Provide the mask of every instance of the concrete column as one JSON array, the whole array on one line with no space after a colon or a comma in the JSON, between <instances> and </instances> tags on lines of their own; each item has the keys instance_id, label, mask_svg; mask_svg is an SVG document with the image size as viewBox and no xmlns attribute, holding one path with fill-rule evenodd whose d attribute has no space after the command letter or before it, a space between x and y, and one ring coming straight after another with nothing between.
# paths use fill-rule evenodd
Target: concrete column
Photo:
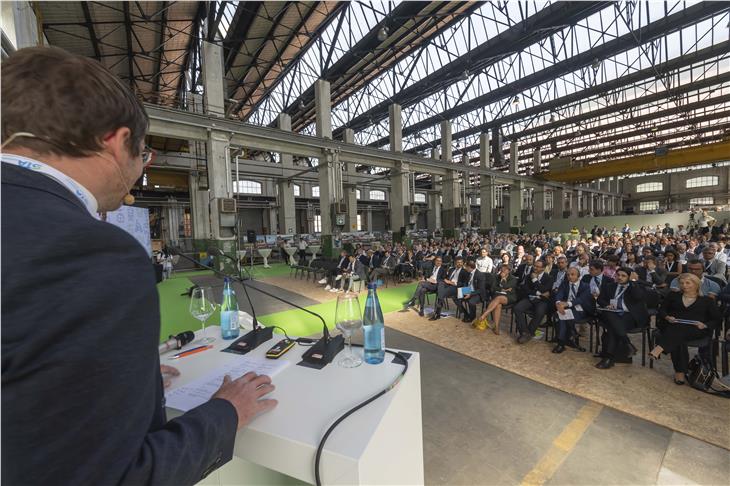
<instances>
[{"instance_id":1,"label":"concrete column","mask_svg":"<svg viewBox=\"0 0 730 486\"><path fill-rule=\"evenodd\" d=\"M373 231L372 220L372 208L368 207L366 211L366 230L367 232L371 232Z\"/></svg>"},{"instance_id":2,"label":"concrete column","mask_svg":"<svg viewBox=\"0 0 730 486\"><path fill-rule=\"evenodd\" d=\"M356 175L355 164L345 164L344 170L345 172L344 177L345 183L344 187L345 195L345 201L347 206L346 231L357 231L357 212L356 181L353 177ZM354 143L354 132L352 129L346 128L343 134L343 141L346 143Z\"/></svg>"},{"instance_id":3,"label":"concrete column","mask_svg":"<svg viewBox=\"0 0 730 486\"><path fill-rule=\"evenodd\" d=\"M542 157L541 150L540 148L536 148L533 152L533 174L539 174L541 171Z\"/></svg>"},{"instance_id":4,"label":"concrete column","mask_svg":"<svg viewBox=\"0 0 730 486\"><path fill-rule=\"evenodd\" d=\"M617 196L615 199L615 214L619 214L618 215L622 214L623 210L623 200L621 196Z\"/></svg>"},{"instance_id":5,"label":"concrete column","mask_svg":"<svg viewBox=\"0 0 730 486\"><path fill-rule=\"evenodd\" d=\"M517 174L518 162L518 142L513 140L510 144L510 159L509 172L512 174Z\"/></svg>"},{"instance_id":6,"label":"concrete column","mask_svg":"<svg viewBox=\"0 0 730 486\"><path fill-rule=\"evenodd\" d=\"M389 136L390 150L394 152L402 152L402 127L401 106L398 104L391 104L389 107Z\"/></svg>"},{"instance_id":7,"label":"concrete column","mask_svg":"<svg viewBox=\"0 0 730 486\"><path fill-rule=\"evenodd\" d=\"M553 218L562 219L565 208L565 203L567 192L564 188L560 188L553 191Z\"/></svg>"},{"instance_id":8,"label":"concrete column","mask_svg":"<svg viewBox=\"0 0 730 486\"><path fill-rule=\"evenodd\" d=\"M510 228L516 228L522 226L522 192L524 188L524 183L521 181L510 183L509 189L510 195L508 220Z\"/></svg>"},{"instance_id":9,"label":"concrete column","mask_svg":"<svg viewBox=\"0 0 730 486\"><path fill-rule=\"evenodd\" d=\"M577 218L579 213L578 201L579 199L579 191L575 190L569 193L569 207L567 208L570 212L569 218Z\"/></svg>"},{"instance_id":10,"label":"concrete column","mask_svg":"<svg viewBox=\"0 0 730 486\"><path fill-rule=\"evenodd\" d=\"M202 56L201 63L205 102L206 110L207 114L221 117L225 116L224 97L223 49L223 45L202 41Z\"/></svg>"},{"instance_id":11,"label":"concrete column","mask_svg":"<svg viewBox=\"0 0 730 486\"><path fill-rule=\"evenodd\" d=\"M459 226L460 212L459 173L455 170L449 170L446 175L446 179L443 184L443 227L446 236L452 236ZM451 124L447 119L441 122L441 161L448 163L452 163L452 139Z\"/></svg>"},{"instance_id":12,"label":"concrete column","mask_svg":"<svg viewBox=\"0 0 730 486\"><path fill-rule=\"evenodd\" d=\"M440 176L434 175L432 177L432 191L428 195L428 203L427 226L428 230L431 231L441 228L442 222L442 215L440 199L442 188ZM438 160L440 156L438 148L432 148L432 159Z\"/></svg>"},{"instance_id":13,"label":"concrete column","mask_svg":"<svg viewBox=\"0 0 730 486\"><path fill-rule=\"evenodd\" d=\"M586 215L591 214L594 212L593 198L593 193L591 192L585 191L584 194L584 210L586 214Z\"/></svg>"},{"instance_id":14,"label":"concrete column","mask_svg":"<svg viewBox=\"0 0 730 486\"><path fill-rule=\"evenodd\" d=\"M295 200L293 184L285 180L279 180L277 184L278 188L278 223L279 231L283 234L292 234L296 233L296 219ZM281 113L278 118L278 128L285 131L291 131L291 117L287 114ZM290 154L280 153L281 164L284 169L289 169L293 168L293 156Z\"/></svg>"},{"instance_id":15,"label":"concrete column","mask_svg":"<svg viewBox=\"0 0 730 486\"><path fill-rule=\"evenodd\" d=\"M491 177L486 175L480 175L480 228L485 231L494 225L493 216L494 199L493 190L493 182ZM490 142L489 133L480 133L480 167L483 169L491 168L492 165L489 152L490 146Z\"/></svg>"},{"instance_id":16,"label":"concrete column","mask_svg":"<svg viewBox=\"0 0 730 486\"><path fill-rule=\"evenodd\" d=\"M410 215L406 216L406 212L410 210L409 165L401 161L396 163L390 179L391 183L390 200L390 227L393 232L395 238L399 240L404 236L400 234L400 229L410 223ZM397 104L393 104L389 106L389 136L390 150L393 152L402 152L402 129L401 106Z\"/></svg>"},{"instance_id":17,"label":"concrete column","mask_svg":"<svg viewBox=\"0 0 730 486\"><path fill-rule=\"evenodd\" d=\"M201 190L199 187L201 175L192 171L189 176L189 183L192 225L192 235L194 240L206 240L212 237L209 208L209 194L208 190Z\"/></svg>"},{"instance_id":18,"label":"concrete column","mask_svg":"<svg viewBox=\"0 0 730 486\"><path fill-rule=\"evenodd\" d=\"M225 132L211 131L208 135L207 145L208 165L208 182L210 193L210 200L211 226L213 238L217 240L224 239L235 239L232 229L235 225L235 218L231 219L231 215L220 213L217 199L231 197L233 193L233 183L231 174L229 134Z\"/></svg>"},{"instance_id":19,"label":"concrete column","mask_svg":"<svg viewBox=\"0 0 730 486\"><path fill-rule=\"evenodd\" d=\"M546 195L547 191L546 186L540 185L535 188L533 195L534 207L533 216L533 220L541 220L545 219Z\"/></svg>"},{"instance_id":20,"label":"concrete column","mask_svg":"<svg viewBox=\"0 0 730 486\"><path fill-rule=\"evenodd\" d=\"M332 139L331 111L331 100L330 83L322 79L315 80L315 102L316 124L316 136Z\"/></svg>"},{"instance_id":21,"label":"concrete column","mask_svg":"<svg viewBox=\"0 0 730 486\"><path fill-rule=\"evenodd\" d=\"M268 214L268 234L276 234L277 232L278 217L276 208L270 207L267 212Z\"/></svg>"}]
</instances>

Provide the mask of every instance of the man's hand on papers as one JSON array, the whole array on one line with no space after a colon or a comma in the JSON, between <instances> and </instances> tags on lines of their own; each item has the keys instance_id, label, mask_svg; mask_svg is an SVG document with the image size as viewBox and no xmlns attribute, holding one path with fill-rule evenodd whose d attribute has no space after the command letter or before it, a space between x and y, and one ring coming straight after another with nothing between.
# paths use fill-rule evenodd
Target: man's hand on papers
<instances>
[{"instance_id":1,"label":"man's hand on papers","mask_svg":"<svg viewBox=\"0 0 730 486\"><path fill-rule=\"evenodd\" d=\"M253 372L249 372L238 378L233 381L227 374L224 378L222 385L212 398L219 398L229 401L236 409L238 416L238 427L239 429L247 425L256 415L272 410L279 403L273 399L260 399L275 390L275 386L271 384L271 377L264 375L258 375Z\"/></svg>"},{"instance_id":2,"label":"man's hand on papers","mask_svg":"<svg viewBox=\"0 0 730 486\"><path fill-rule=\"evenodd\" d=\"M160 365L160 371L162 375L164 387L166 390L171 384L171 379L180 375L180 373L178 369L174 367L166 365Z\"/></svg>"}]
</instances>

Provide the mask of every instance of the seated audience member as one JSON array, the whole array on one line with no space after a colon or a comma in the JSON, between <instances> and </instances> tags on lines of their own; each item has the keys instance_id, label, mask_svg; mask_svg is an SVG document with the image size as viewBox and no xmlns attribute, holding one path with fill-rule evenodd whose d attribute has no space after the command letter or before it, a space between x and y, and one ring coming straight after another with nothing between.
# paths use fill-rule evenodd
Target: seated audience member
<instances>
[{"instance_id":1,"label":"seated audience member","mask_svg":"<svg viewBox=\"0 0 730 486\"><path fill-rule=\"evenodd\" d=\"M506 250L501 250L500 255L500 259L499 263L494 266L494 272L498 275L501 271L501 265L508 265L511 273L514 267L510 254Z\"/></svg>"},{"instance_id":2,"label":"seated audience member","mask_svg":"<svg viewBox=\"0 0 730 486\"><path fill-rule=\"evenodd\" d=\"M346 289L349 291L352 281L352 276L354 272L355 263L360 261L353 255L355 254L346 256L347 262L346 268L340 270L339 278L336 278L329 291L335 293L339 293Z\"/></svg>"},{"instance_id":3,"label":"seated audience member","mask_svg":"<svg viewBox=\"0 0 730 486\"><path fill-rule=\"evenodd\" d=\"M603 274L604 266L600 260L594 260L590 262L588 275L582 275L581 281L588 284L590 288L590 292L594 299L596 299L603 289L608 283L613 282L613 278L607 277Z\"/></svg>"},{"instance_id":4,"label":"seated audience member","mask_svg":"<svg viewBox=\"0 0 730 486\"><path fill-rule=\"evenodd\" d=\"M389 250L386 250L384 256L380 260L380 265L374 268L370 274L370 280L372 281L381 280L385 278L394 271L397 265L397 261L395 257L391 253Z\"/></svg>"},{"instance_id":5,"label":"seated audience member","mask_svg":"<svg viewBox=\"0 0 730 486\"><path fill-rule=\"evenodd\" d=\"M337 266L327 271L327 275L318 282L321 284L327 284L324 290L331 290L335 285L337 281L341 280L341 275L344 270L348 267L349 261L347 252L343 250L340 253L340 259Z\"/></svg>"},{"instance_id":6,"label":"seated audience member","mask_svg":"<svg viewBox=\"0 0 730 486\"><path fill-rule=\"evenodd\" d=\"M657 265L656 258L652 255L645 257L640 265L634 269L640 281L644 282L649 286L655 288L661 288L666 287L665 278L666 280L666 272L664 269Z\"/></svg>"},{"instance_id":7,"label":"seated audience member","mask_svg":"<svg viewBox=\"0 0 730 486\"><path fill-rule=\"evenodd\" d=\"M570 268L567 272L567 277L558 289L555 306L558 314L558 341L552 352L560 354L564 351L566 345L584 351L579 344L578 334L575 329L575 321L583 319L594 312L595 301L591 293L591 287L589 283L580 279L580 274L576 268ZM574 318L566 319L566 310L572 314Z\"/></svg>"},{"instance_id":8,"label":"seated audience member","mask_svg":"<svg viewBox=\"0 0 730 486\"><path fill-rule=\"evenodd\" d=\"M457 289L461 287L466 287L470 278L471 274L466 271L463 267L464 260L461 256L454 257L454 267L448 273L448 278L438 283L437 294L437 298L433 314L429 318L429 320L436 320L441 317L440 313L446 299L450 298L455 299L457 296Z\"/></svg>"},{"instance_id":9,"label":"seated audience member","mask_svg":"<svg viewBox=\"0 0 730 486\"><path fill-rule=\"evenodd\" d=\"M703 273L707 276L721 281L726 283L726 264L716 257L717 255L715 246L712 244L705 247L702 251L702 259L700 260L703 265Z\"/></svg>"},{"instance_id":10,"label":"seated audience member","mask_svg":"<svg viewBox=\"0 0 730 486\"><path fill-rule=\"evenodd\" d=\"M667 249L664 253L663 265L666 272L665 282L669 281L669 282L683 273L683 264L679 261L677 252L673 249Z\"/></svg>"},{"instance_id":11,"label":"seated audience member","mask_svg":"<svg viewBox=\"0 0 730 486\"><path fill-rule=\"evenodd\" d=\"M629 269L622 267L616 271L616 280L603 287L603 291L598 298L598 307L608 309L599 313L600 324L605 329L601 359L595 366L600 369L607 369L613 367L615 362L631 362L630 354L635 354L635 350L627 335L627 331L639 326L644 326L648 321L649 317L645 301L646 295L643 285L636 283L638 276Z\"/></svg>"},{"instance_id":12,"label":"seated audience member","mask_svg":"<svg viewBox=\"0 0 730 486\"><path fill-rule=\"evenodd\" d=\"M719 284L707 278L704 274L704 268L703 263L696 259L690 259L686 266L687 272L696 276L700 279L701 285L701 291L702 295L715 299L721 291L721 288ZM680 291L679 280L675 278L670 285L671 290L676 291Z\"/></svg>"},{"instance_id":13,"label":"seated audience member","mask_svg":"<svg viewBox=\"0 0 730 486\"><path fill-rule=\"evenodd\" d=\"M687 342L711 336L713 331L721 321L720 313L715 301L706 296L702 295L700 279L695 275L687 273L679 276L680 292L673 292L668 295L660 307L659 318L667 322L657 337L655 348L649 353L651 359L659 359L661 353L670 354L675 372L674 383L683 385L689 361Z\"/></svg>"},{"instance_id":14,"label":"seated audience member","mask_svg":"<svg viewBox=\"0 0 730 486\"><path fill-rule=\"evenodd\" d=\"M492 327L494 334L500 334L500 324L502 307L506 305L513 305L516 301L518 281L516 277L510 273L511 267L507 264L502 264L494 286L494 294L487 307L479 319L487 319L489 315L493 313Z\"/></svg>"},{"instance_id":15,"label":"seated audience member","mask_svg":"<svg viewBox=\"0 0 730 486\"><path fill-rule=\"evenodd\" d=\"M554 297L567 274L568 264L566 255L561 255L556 258L556 263L550 272L550 275L553 280L553 288L552 286L553 297Z\"/></svg>"},{"instance_id":16,"label":"seated audience member","mask_svg":"<svg viewBox=\"0 0 730 486\"><path fill-rule=\"evenodd\" d=\"M460 308L463 315L462 322L470 322L474 320L476 316L476 305L481 302L487 302L491 287L487 279L495 279L491 273L481 272L477 270L475 261L470 260L465 263L465 268L469 276L467 286L471 287L474 291L464 294L462 299L457 299L457 304Z\"/></svg>"},{"instance_id":17,"label":"seated audience member","mask_svg":"<svg viewBox=\"0 0 730 486\"><path fill-rule=\"evenodd\" d=\"M429 276L424 275L424 280L420 281L411 299L404 304L404 309L415 306L417 302L419 306L418 316L424 316L425 300L426 293L431 292L437 292L438 288L438 284L442 282L446 276L446 269L442 264L442 257L434 257L434 266Z\"/></svg>"},{"instance_id":18,"label":"seated audience member","mask_svg":"<svg viewBox=\"0 0 730 486\"><path fill-rule=\"evenodd\" d=\"M619 256L615 255L609 255L606 259L606 263L604 264L604 268L603 275L609 278L615 279L615 273L619 265Z\"/></svg>"},{"instance_id":19,"label":"seated audience member","mask_svg":"<svg viewBox=\"0 0 730 486\"><path fill-rule=\"evenodd\" d=\"M522 263L515 269L514 274L520 284L529 277L532 272L533 268L533 259L532 255L527 254L522 257Z\"/></svg>"},{"instance_id":20,"label":"seated audience member","mask_svg":"<svg viewBox=\"0 0 730 486\"><path fill-rule=\"evenodd\" d=\"M415 274L415 263L413 250L408 249L402 256L395 270L395 275L401 279L408 277L413 277Z\"/></svg>"},{"instance_id":21,"label":"seated audience member","mask_svg":"<svg viewBox=\"0 0 730 486\"><path fill-rule=\"evenodd\" d=\"M522 298L515 306L513 310L519 335L517 342L523 344L529 341L533 337L538 326L547 312L549 305L550 292L553 284L551 277L544 270L544 264L541 260L534 263L531 274L524 279L520 286ZM528 323L528 313L532 313L532 317Z\"/></svg>"}]
</instances>

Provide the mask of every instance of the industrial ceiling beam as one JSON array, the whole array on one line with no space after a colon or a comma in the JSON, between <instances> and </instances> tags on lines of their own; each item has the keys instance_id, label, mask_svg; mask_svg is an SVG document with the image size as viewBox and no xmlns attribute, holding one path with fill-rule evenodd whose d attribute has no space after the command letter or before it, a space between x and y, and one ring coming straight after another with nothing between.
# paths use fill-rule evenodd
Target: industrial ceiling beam
<instances>
[{"instance_id":1,"label":"industrial ceiling beam","mask_svg":"<svg viewBox=\"0 0 730 486\"><path fill-rule=\"evenodd\" d=\"M378 23L344 55L322 74L322 78L331 82L332 101L333 107L345 101L349 96L366 83L397 64L403 58L425 45L465 16L471 14L485 2L424 2L409 1L398 4L393 11ZM292 116L292 127L296 132L311 123L315 118L314 101L314 87L310 86L286 107L284 112ZM378 40L379 31L387 28L388 38L383 41ZM305 109L300 109L300 103L304 105ZM426 8L428 13L424 15Z\"/></svg>"},{"instance_id":2,"label":"industrial ceiling beam","mask_svg":"<svg viewBox=\"0 0 730 486\"><path fill-rule=\"evenodd\" d=\"M86 27L87 27L94 52L96 60L99 61L101 60L101 54L98 39L96 35L89 8L87 2L80 2L84 15Z\"/></svg>"},{"instance_id":3,"label":"industrial ceiling beam","mask_svg":"<svg viewBox=\"0 0 730 486\"><path fill-rule=\"evenodd\" d=\"M727 55L730 51L730 41L725 41L690 54L684 55L652 67L646 68L564 96L494 119L471 129L457 132L453 134L453 139L460 139L470 135L473 130L477 130L481 133L487 133L493 128L502 126L532 117L574 104L583 102L589 98L626 87L630 87L646 80L656 78L657 75L665 75L689 66L706 61L721 55ZM383 137L367 145L381 148L389 143L388 137ZM423 144L408 150L408 152L417 152L432 148L431 144ZM478 148L478 144L467 147L470 151Z\"/></svg>"},{"instance_id":4,"label":"industrial ceiling beam","mask_svg":"<svg viewBox=\"0 0 730 486\"><path fill-rule=\"evenodd\" d=\"M673 150L669 150L663 155L659 152L654 154L631 157L593 164L583 167L573 167L558 171L550 171L540 176L548 181L571 182L588 181L607 177L624 175L634 173L646 172L671 169L727 160L730 149L730 140L723 141L710 144Z\"/></svg>"},{"instance_id":5,"label":"industrial ceiling beam","mask_svg":"<svg viewBox=\"0 0 730 486\"><path fill-rule=\"evenodd\" d=\"M348 124L334 131L333 137L337 138L346 127L359 131L387 117L389 105L396 103L405 108L412 105L429 96L440 92L461 79L464 71L478 73L491 65L536 43L565 28L611 5L611 2L559 2L547 6L527 19L514 25L508 29L454 60L415 83L401 90L390 99L382 102L351 120ZM450 118L445 115L439 116L438 121ZM403 136L408 134L407 127L403 130Z\"/></svg>"},{"instance_id":6,"label":"industrial ceiling beam","mask_svg":"<svg viewBox=\"0 0 730 486\"><path fill-rule=\"evenodd\" d=\"M238 3L236 12L223 43L225 63L224 64L224 73L228 73L230 70L236 57L241 49L246 39L246 35L252 24L259 16L258 12L263 6L264 2L254 1L247 1Z\"/></svg>"},{"instance_id":7,"label":"industrial ceiling beam","mask_svg":"<svg viewBox=\"0 0 730 486\"><path fill-rule=\"evenodd\" d=\"M504 99L508 99L528 89L536 87L545 82L565 75L590 65L597 59L606 59L635 47L637 38L646 43L667 35L686 26L698 23L726 9L728 4L722 2L701 2L633 31L534 73L511 82L443 112L403 128L403 136L414 134L439 123L443 120L449 120L466 114L476 109ZM480 133L481 127L477 126L458 133L459 137ZM412 149L414 151L441 145L439 139ZM455 133L452 139L458 138Z\"/></svg>"}]
</instances>

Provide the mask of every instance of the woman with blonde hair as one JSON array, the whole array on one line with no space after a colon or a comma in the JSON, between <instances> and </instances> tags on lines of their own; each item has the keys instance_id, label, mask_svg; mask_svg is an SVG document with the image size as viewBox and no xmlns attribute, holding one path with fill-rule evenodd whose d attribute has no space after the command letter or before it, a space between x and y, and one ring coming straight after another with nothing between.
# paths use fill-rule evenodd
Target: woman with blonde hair
<instances>
[{"instance_id":1,"label":"woman with blonde hair","mask_svg":"<svg viewBox=\"0 0 730 486\"><path fill-rule=\"evenodd\" d=\"M660 327L661 331L656 340L656 345L649 354L650 359L659 359L662 353L671 355L675 373L674 382L679 385L683 385L689 360L687 342L704 338L712 335L713 330L719 323L721 319L719 310L715 301L709 297L702 295L700 278L692 274L686 273L678 277L681 292L671 292L665 299L660 308L658 318L664 322Z\"/></svg>"}]
</instances>

